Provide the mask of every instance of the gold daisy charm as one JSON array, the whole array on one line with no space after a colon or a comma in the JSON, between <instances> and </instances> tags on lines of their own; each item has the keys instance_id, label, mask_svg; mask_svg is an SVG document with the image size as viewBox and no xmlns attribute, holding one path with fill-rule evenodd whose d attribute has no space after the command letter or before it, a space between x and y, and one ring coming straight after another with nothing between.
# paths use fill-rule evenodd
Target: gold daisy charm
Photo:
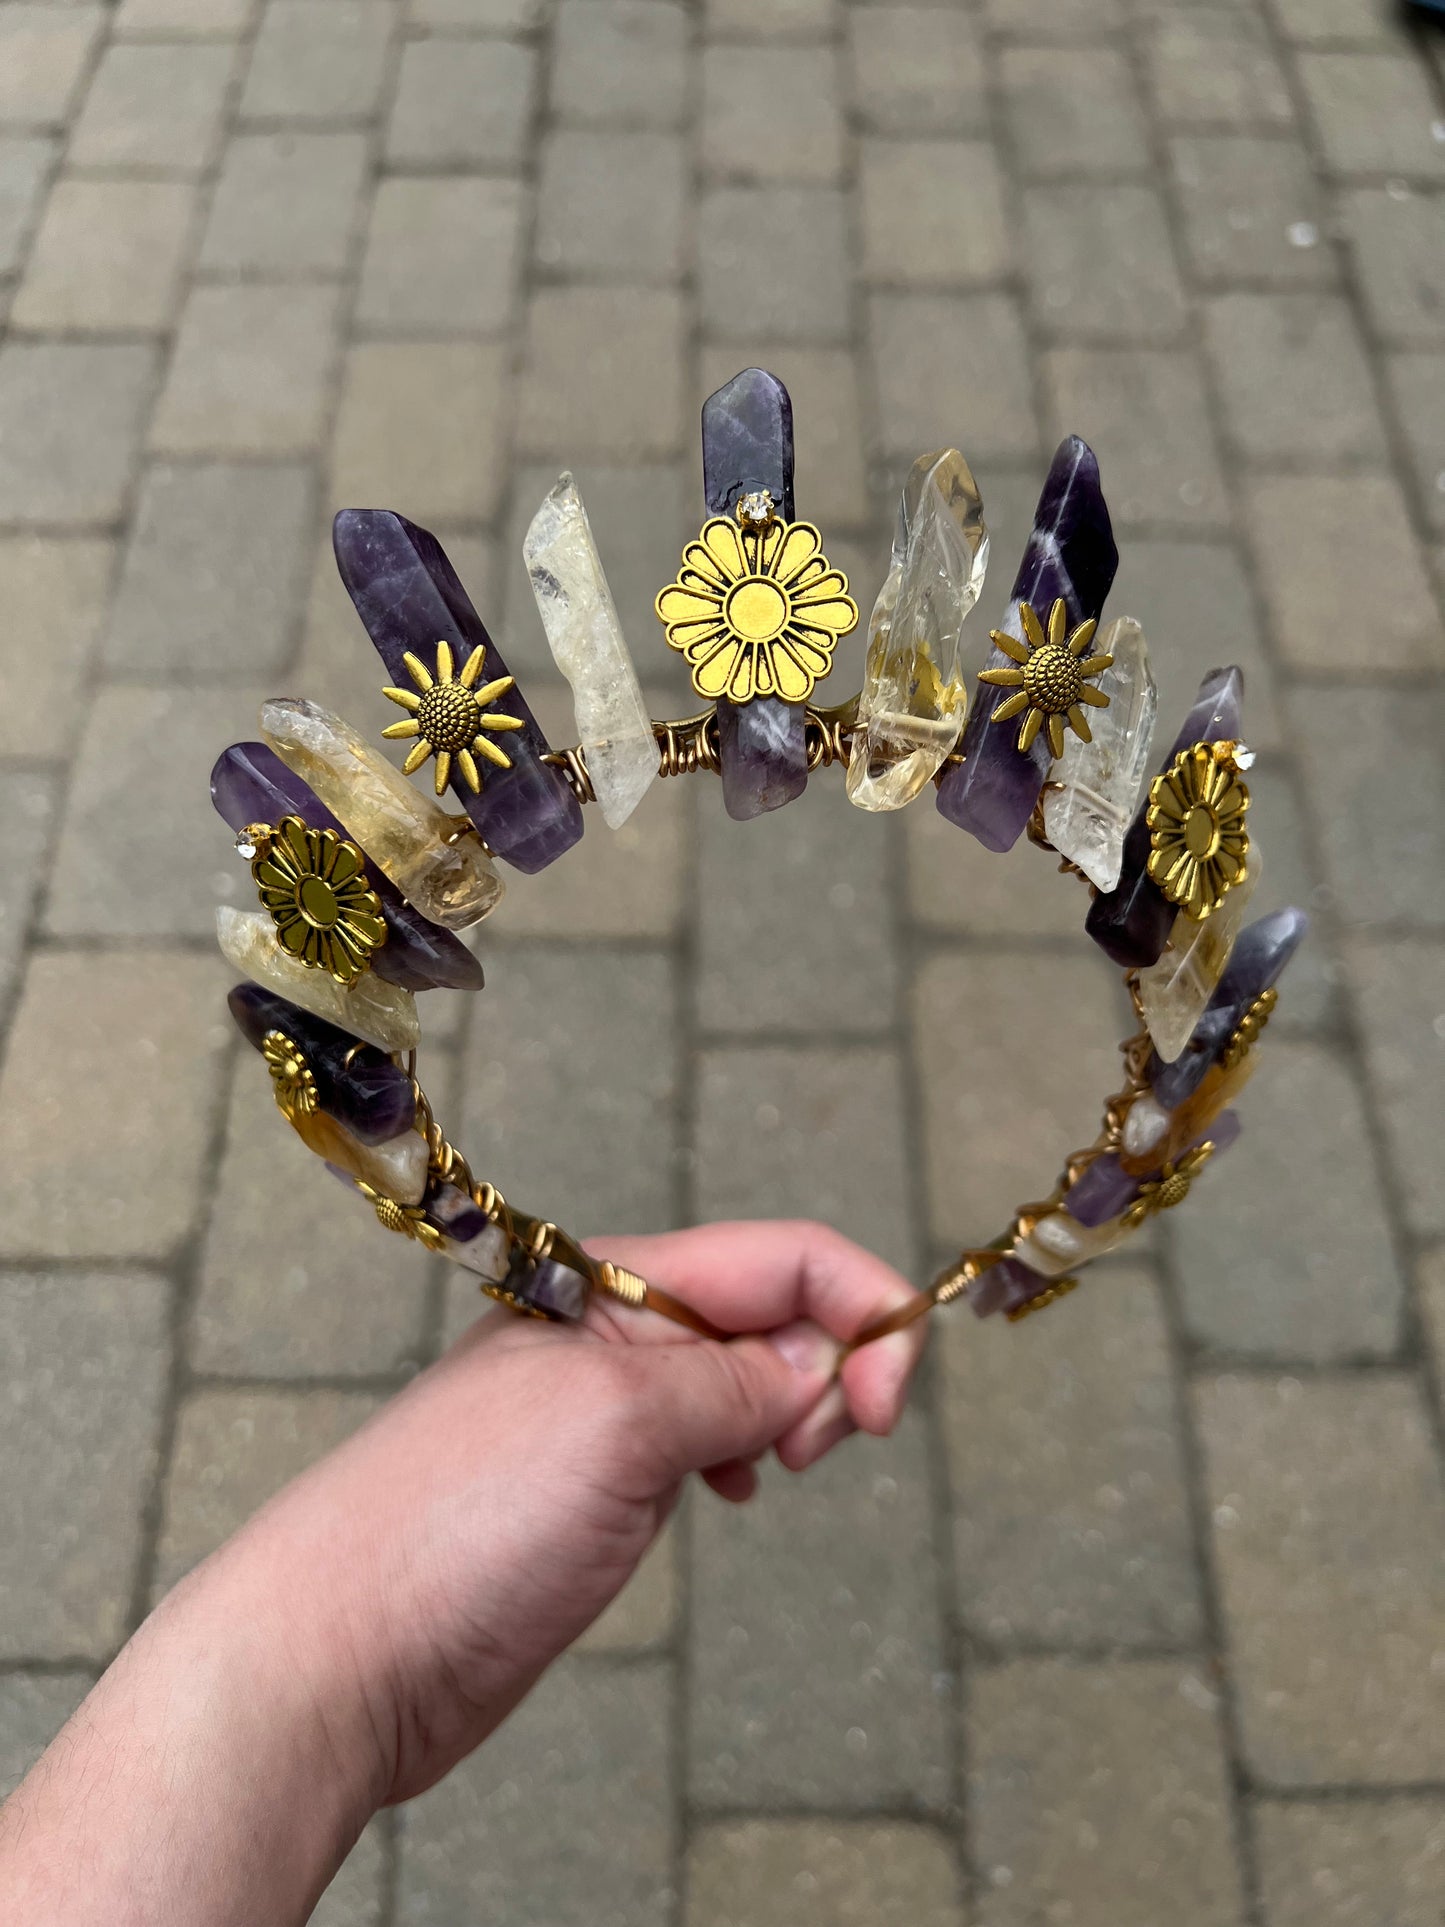
<instances>
[{"instance_id":1,"label":"gold daisy charm","mask_svg":"<svg viewBox=\"0 0 1445 1927\"><path fill-rule=\"evenodd\" d=\"M1122 1216L1122 1222L1130 1228L1137 1228L1148 1216L1157 1211L1175 1208L1187 1198L1195 1179L1214 1153L1215 1147L1212 1141L1206 1141L1181 1154L1180 1159L1163 1165L1157 1178L1142 1185L1138 1195Z\"/></svg>"},{"instance_id":2,"label":"gold daisy charm","mask_svg":"<svg viewBox=\"0 0 1445 1927\"><path fill-rule=\"evenodd\" d=\"M437 643L435 675L410 651L403 660L419 692L387 686L384 695L411 713L407 719L384 728L383 738L419 738L403 765L404 774L412 774L430 757L436 757L435 793L443 796L450 780L453 757L473 794L481 792L482 780L473 751L500 769L511 768L511 759L484 734L523 729L522 720L485 709L488 703L513 689L515 679L508 674L476 687L485 655L485 644L473 649L459 676L454 677L454 659L451 645L443 639Z\"/></svg>"},{"instance_id":3,"label":"gold daisy charm","mask_svg":"<svg viewBox=\"0 0 1445 1927\"><path fill-rule=\"evenodd\" d=\"M1230 888L1245 876L1249 839L1245 821L1250 801L1248 788L1239 777L1238 745L1199 743L1187 749L1151 784L1146 822L1152 834L1147 873L1167 898L1195 920L1203 920L1217 909Z\"/></svg>"},{"instance_id":4,"label":"gold daisy charm","mask_svg":"<svg viewBox=\"0 0 1445 1927\"><path fill-rule=\"evenodd\" d=\"M1050 611L1047 636L1033 607L1025 602L1018 607L1025 640L1021 642L999 629L990 632L993 643L1020 666L983 670L979 682L1016 690L994 710L991 721L998 724L1024 713L1016 745L1021 753L1028 751L1045 722L1051 755L1062 756L1066 722L1085 743L1093 739L1082 705L1108 707L1110 697L1088 686L1088 680L1112 665L1112 654L1084 655L1098 628L1095 620L1086 620L1067 636L1067 608L1063 599L1056 599Z\"/></svg>"},{"instance_id":5,"label":"gold daisy charm","mask_svg":"<svg viewBox=\"0 0 1445 1927\"><path fill-rule=\"evenodd\" d=\"M314 1112L318 1104L318 1095L314 1077L300 1047L282 1031L273 1028L262 1039L262 1054L273 1081L273 1093L278 1106L289 1121Z\"/></svg>"},{"instance_id":6,"label":"gold daisy charm","mask_svg":"<svg viewBox=\"0 0 1445 1927\"><path fill-rule=\"evenodd\" d=\"M679 577L659 593L654 604L670 646L685 656L699 697L745 703L756 697L776 697L795 703L807 701L817 681L828 674L837 640L855 627L859 616L844 574L828 564L817 528L807 522L784 523L773 514L771 500L756 492L740 501L738 523L721 516L710 519L684 551Z\"/></svg>"},{"instance_id":7,"label":"gold daisy charm","mask_svg":"<svg viewBox=\"0 0 1445 1927\"><path fill-rule=\"evenodd\" d=\"M387 928L378 896L370 889L361 850L332 831L311 829L297 816L287 816L258 843L250 866L262 904L276 925L278 940L287 953L306 966L326 970L336 981L348 986L370 966L374 951L386 941Z\"/></svg>"},{"instance_id":8,"label":"gold daisy charm","mask_svg":"<svg viewBox=\"0 0 1445 1927\"><path fill-rule=\"evenodd\" d=\"M441 1231L427 1219L423 1206L401 1204L363 1181L357 1180L357 1188L373 1206L377 1219L385 1228L419 1242L429 1251L438 1252L445 1246Z\"/></svg>"}]
</instances>

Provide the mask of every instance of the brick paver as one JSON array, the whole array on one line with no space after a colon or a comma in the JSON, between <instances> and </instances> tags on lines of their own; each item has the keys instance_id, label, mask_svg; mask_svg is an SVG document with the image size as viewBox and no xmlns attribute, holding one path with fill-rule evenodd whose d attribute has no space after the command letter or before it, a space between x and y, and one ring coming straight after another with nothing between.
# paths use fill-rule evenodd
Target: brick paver
<instances>
[{"instance_id":1,"label":"brick paver","mask_svg":"<svg viewBox=\"0 0 1445 1927\"><path fill-rule=\"evenodd\" d=\"M776 367L796 400L799 498L867 605L883 571L899 473L921 449L957 442L978 470L996 546L980 621L996 619L1052 440L1075 429L1097 446L1124 553L1115 600L1151 638L1166 730L1213 662L1245 663L1267 902L1302 901L1316 915L1245 1113L1249 1143L1127 1262L1021 1331L949 1314L906 1424L736 1514L696 1492L624 1597L477 1759L365 1836L315 1918L326 1927L1132 1927L1426 1927L1445 1881L1442 1100L1445 1041L1445 38L1413 38L1388 0L133 0L110 7L0 0L0 1454L0 1782L12 1785L158 1591L476 1315L471 1285L365 1225L286 1136L226 1024L209 918L241 880L202 794L212 756L283 689L376 724L376 669L332 568L324 521L336 504L393 505L437 527L556 741L571 728L518 556L527 519L563 464L578 472L655 714L689 702L649 611L698 515L696 404L742 364ZM863 817L823 778L804 801L747 829L724 821L715 785L662 784L620 835L591 823L583 855L508 887L480 1000L436 995L429 1080L480 1167L579 1230L654 1229L717 1212L816 1213L917 1272L952 1242L981 1240L1092 1126L1119 1025L1117 984L1081 943L1078 895L1027 854L992 859L920 803L903 820Z\"/></svg>"}]
</instances>

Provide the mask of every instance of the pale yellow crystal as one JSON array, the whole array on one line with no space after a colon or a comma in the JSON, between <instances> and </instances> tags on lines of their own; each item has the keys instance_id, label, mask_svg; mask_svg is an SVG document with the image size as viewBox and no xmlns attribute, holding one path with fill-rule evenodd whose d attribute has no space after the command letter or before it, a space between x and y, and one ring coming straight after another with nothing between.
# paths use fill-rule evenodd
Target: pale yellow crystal
<instances>
[{"instance_id":1,"label":"pale yellow crystal","mask_svg":"<svg viewBox=\"0 0 1445 1927\"><path fill-rule=\"evenodd\" d=\"M458 833L457 823L343 720L307 700L279 699L264 703L260 717L264 739L358 841L372 861L423 916L453 931L475 924L500 902L504 884L477 836L468 829Z\"/></svg>"},{"instance_id":2,"label":"pale yellow crystal","mask_svg":"<svg viewBox=\"0 0 1445 1927\"><path fill-rule=\"evenodd\" d=\"M298 1113L289 1119L298 1135L316 1155L400 1204L420 1204L426 1188L428 1168L428 1144L417 1131L408 1131L378 1145L365 1145L337 1121L319 1109L310 1113Z\"/></svg>"},{"instance_id":3,"label":"pale yellow crystal","mask_svg":"<svg viewBox=\"0 0 1445 1927\"><path fill-rule=\"evenodd\" d=\"M898 810L921 792L954 748L964 726L969 688L988 651L987 634L981 631L976 663L965 661L961 632L983 586L989 544L978 487L962 455L950 449L923 456L912 467L900 501L890 569L872 612L864 678L846 780L848 796L857 806L873 811Z\"/></svg>"},{"instance_id":4,"label":"pale yellow crystal","mask_svg":"<svg viewBox=\"0 0 1445 1927\"><path fill-rule=\"evenodd\" d=\"M1128 1238L1130 1229L1119 1216L1096 1227L1085 1227L1062 1209L1041 1217L1030 1234L1014 1243L1013 1255L1043 1277L1056 1278L1114 1249Z\"/></svg>"},{"instance_id":5,"label":"pale yellow crystal","mask_svg":"<svg viewBox=\"0 0 1445 1927\"><path fill-rule=\"evenodd\" d=\"M241 911L232 906L220 906L216 915L217 938L223 955L238 972L337 1027L388 1052L410 1051L420 1042L420 1027L413 993L367 971L347 989L323 971L309 968L284 953L277 942L274 922L264 911Z\"/></svg>"},{"instance_id":6,"label":"pale yellow crystal","mask_svg":"<svg viewBox=\"0 0 1445 1927\"><path fill-rule=\"evenodd\" d=\"M1181 911L1177 914L1163 954L1155 964L1138 972L1139 999L1145 1023L1160 1058L1169 1063L1181 1056L1224 971L1261 873L1261 855L1257 839L1251 834L1244 876L1230 888L1217 909L1209 916L1197 922Z\"/></svg>"},{"instance_id":7,"label":"pale yellow crystal","mask_svg":"<svg viewBox=\"0 0 1445 1927\"><path fill-rule=\"evenodd\" d=\"M564 472L537 510L524 539L524 558L551 652L572 689L579 742L585 752L593 789L607 825L615 829L625 822L659 774L658 745L583 504L570 473Z\"/></svg>"}]
</instances>

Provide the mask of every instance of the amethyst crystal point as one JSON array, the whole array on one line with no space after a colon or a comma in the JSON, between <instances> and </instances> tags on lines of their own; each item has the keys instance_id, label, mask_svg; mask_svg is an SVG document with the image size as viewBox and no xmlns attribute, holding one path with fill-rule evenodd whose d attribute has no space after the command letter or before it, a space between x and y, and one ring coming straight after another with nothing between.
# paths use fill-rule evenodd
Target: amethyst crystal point
<instances>
[{"instance_id":1,"label":"amethyst crystal point","mask_svg":"<svg viewBox=\"0 0 1445 1927\"><path fill-rule=\"evenodd\" d=\"M1063 1209L1085 1228L1098 1228L1119 1215L1137 1196L1140 1180L1125 1173L1117 1155L1105 1153L1092 1161L1070 1188L1063 1200Z\"/></svg>"},{"instance_id":2,"label":"amethyst crystal point","mask_svg":"<svg viewBox=\"0 0 1445 1927\"><path fill-rule=\"evenodd\" d=\"M707 509L711 515L730 515L743 495L766 489L779 518L790 522L794 515L794 449L791 401L783 384L766 370L747 368L707 399L702 410L704 487ZM804 706L762 696L738 708L722 699L717 705L722 779L726 812L736 820L747 820L785 805L803 792L807 781Z\"/></svg>"},{"instance_id":3,"label":"amethyst crystal point","mask_svg":"<svg viewBox=\"0 0 1445 1927\"><path fill-rule=\"evenodd\" d=\"M508 674L507 669L436 537L391 511L343 510L334 518L333 543L340 575L394 684L412 686L403 657L413 651L430 670L435 661L438 641L448 641L460 668L478 645L486 648L482 674L488 681ZM559 768L542 762L550 748L521 692L515 686L488 705L524 725L496 739L512 763L508 770L485 765L481 794L474 794L458 774L451 786L481 835L494 852L525 873L539 872L576 843L583 833L582 807Z\"/></svg>"},{"instance_id":4,"label":"amethyst crystal point","mask_svg":"<svg viewBox=\"0 0 1445 1927\"><path fill-rule=\"evenodd\" d=\"M320 803L314 792L266 745L253 742L232 745L220 755L211 774L211 795L217 811L234 831L254 823L277 824L287 813L299 816L312 828L329 829L356 843L344 825ZM412 991L442 986L472 990L482 987L483 972L475 957L454 935L426 919L411 907L375 864L367 864L368 882L381 902L388 929L387 940L374 954L372 966L378 976Z\"/></svg>"},{"instance_id":5,"label":"amethyst crystal point","mask_svg":"<svg viewBox=\"0 0 1445 1927\"><path fill-rule=\"evenodd\" d=\"M1118 556L1094 453L1080 438L1068 437L1056 452L1035 512L1035 521L1015 580L1003 630L1019 636L1018 603L1027 601L1045 623L1055 600L1064 599L1071 629L1084 620L1098 620L1117 569ZM998 700L993 689L985 684L970 692L972 704L960 747L966 760L947 769L938 791L938 810L994 851L1007 852L1025 830L1041 791L1052 758L1042 731L1027 753L1017 751L1017 730L991 721ZM985 667L1010 667L1010 658L994 647Z\"/></svg>"},{"instance_id":6,"label":"amethyst crystal point","mask_svg":"<svg viewBox=\"0 0 1445 1927\"><path fill-rule=\"evenodd\" d=\"M1115 962L1127 968L1144 968L1156 963L1163 954L1177 911L1146 873L1152 838L1147 823L1147 794L1125 838L1120 879L1114 890L1096 895L1086 918L1085 930ZM1199 693L1160 769L1167 770L1177 756L1193 743L1238 740L1242 723L1243 673L1236 665L1209 671L1200 686Z\"/></svg>"},{"instance_id":7,"label":"amethyst crystal point","mask_svg":"<svg viewBox=\"0 0 1445 1927\"><path fill-rule=\"evenodd\" d=\"M251 984L235 986L227 998L231 1014L248 1041L259 1051L268 1032L280 1031L297 1046L312 1074L318 1105L366 1145L385 1143L413 1125L416 1104L410 1080L385 1052L367 1045L273 993Z\"/></svg>"},{"instance_id":8,"label":"amethyst crystal point","mask_svg":"<svg viewBox=\"0 0 1445 1927\"><path fill-rule=\"evenodd\" d=\"M1223 1051L1250 1006L1277 981L1307 932L1309 919L1301 909L1286 908L1258 920L1242 930L1219 983L1183 1054L1171 1063L1163 1062L1156 1052L1150 1059L1148 1075L1158 1103L1172 1110L1191 1096Z\"/></svg>"},{"instance_id":9,"label":"amethyst crystal point","mask_svg":"<svg viewBox=\"0 0 1445 1927\"><path fill-rule=\"evenodd\" d=\"M1051 1281L1012 1257L1005 1257L987 1268L968 1287L967 1298L971 1309L980 1318L999 1312L1009 1313L1018 1310L1032 1299L1051 1289Z\"/></svg>"}]
</instances>

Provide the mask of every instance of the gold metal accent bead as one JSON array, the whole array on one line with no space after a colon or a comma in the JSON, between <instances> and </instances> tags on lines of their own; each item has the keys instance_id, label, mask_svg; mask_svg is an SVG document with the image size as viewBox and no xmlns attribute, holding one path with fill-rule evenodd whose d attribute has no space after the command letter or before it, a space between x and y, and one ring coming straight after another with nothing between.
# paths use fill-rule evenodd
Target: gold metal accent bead
<instances>
[{"instance_id":1,"label":"gold metal accent bead","mask_svg":"<svg viewBox=\"0 0 1445 1927\"><path fill-rule=\"evenodd\" d=\"M630 1306L641 1307L646 1303L648 1291L647 1281L634 1273L609 1261L602 1261L598 1275L598 1286L607 1294Z\"/></svg>"},{"instance_id":2,"label":"gold metal accent bead","mask_svg":"<svg viewBox=\"0 0 1445 1927\"><path fill-rule=\"evenodd\" d=\"M1266 1026L1278 1000L1278 990L1271 986L1259 996L1243 1015L1221 1054L1219 1061L1222 1069L1228 1071L1235 1069L1255 1044Z\"/></svg>"},{"instance_id":3,"label":"gold metal accent bead","mask_svg":"<svg viewBox=\"0 0 1445 1927\"><path fill-rule=\"evenodd\" d=\"M1213 914L1229 890L1246 875L1249 838L1245 820L1251 798L1235 758L1238 746L1232 743L1199 743L1181 752L1170 767L1151 783L1146 821L1152 836L1147 872L1166 897L1197 922Z\"/></svg>"},{"instance_id":4,"label":"gold metal accent bead","mask_svg":"<svg viewBox=\"0 0 1445 1927\"><path fill-rule=\"evenodd\" d=\"M451 645L444 639L437 643L434 673L411 651L403 659L419 693L388 685L382 694L411 713L405 720L387 726L381 733L387 739L418 738L402 767L410 775L435 756L435 794L443 796L450 781L453 759L472 793L481 793L482 780L475 756L502 769L509 769L512 761L486 734L523 729L523 720L487 709L485 705L513 689L515 680L509 674L476 687L485 656L485 645L475 646L457 677Z\"/></svg>"},{"instance_id":5,"label":"gold metal accent bead","mask_svg":"<svg viewBox=\"0 0 1445 1927\"><path fill-rule=\"evenodd\" d=\"M1158 1211L1176 1208L1188 1197L1195 1179L1214 1153L1215 1147L1213 1141L1206 1141L1187 1151L1176 1161L1164 1164L1157 1178L1145 1183L1134 1201L1123 1214L1123 1223L1130 1228L1136 1228L1149 1216Z\"/></svg>"},{"instance_id":6,"label":"gold metal accent bead","mask_svg":"<svg viewBox=\"0 0 1445 1927\"><path fill-rule=\"evenodd\" d=\"M1023 643L999 629L990 632L994 645L1011 658L1017 667L988 669L979 673L979 682L1016 691L994 710L991 722L1004 722L1023 714L1017 745L1020 752L1027 752L1045 725L1051 754L1056 758L1062 755L1066 722L1085 743L1093 738L1082 706L1108 707L1110 697L1089 686L1089 680L1112 665L1112 654L1085 654L1097 630L1096 620L1087 620L1068 635L1066 602L1057 598L1050 611L1047 634L1030 603L1019 604L1019 621L1024 633Z\"/></svg>"},{"instance_id":7,"label":"gold metal accent bead","mask_svg":"<svg viewBox=\"0 0 1445 1927\"><path fill-rule=\"evenodd\" d=\"M277 1105L289 1121L312 1114L318 1106L318 1094L313 1074L299 1045L281 1030L272 1028L262 1039L262 1054L273 1082L273 1092Z\"/></svg>"},{"instance_id":8,"label":"gold metal accent bead","mask_svg":"<svg viewBox=\"0 0 1445 1927\"><path fill-rule=\"evenodd\" d=\"M291 815L257 841L251 869L262 906L273 919L280 945L290 956L309 968L323 969L339 983L349 986L371 966L373 954L386 940L387 927L379 897L370 887L362 850L330 829L310 829L300 817Z\"/></svg>"},{"instance_id":9,"label":"gold metal accent bead","mask_svg":"<svg viewBox=\"0 0 1445 1927\"><path fill-rule=\"evenodd\" d=\"M443 1234L427 1218L423 1206L403 1204L382 1193L363 1181L357 1179L357 1188L373 1206L378 1221L388 1230L416 1241L433 1253L440 1252L444 1246Z\"/></svg>"}]
</instances>

